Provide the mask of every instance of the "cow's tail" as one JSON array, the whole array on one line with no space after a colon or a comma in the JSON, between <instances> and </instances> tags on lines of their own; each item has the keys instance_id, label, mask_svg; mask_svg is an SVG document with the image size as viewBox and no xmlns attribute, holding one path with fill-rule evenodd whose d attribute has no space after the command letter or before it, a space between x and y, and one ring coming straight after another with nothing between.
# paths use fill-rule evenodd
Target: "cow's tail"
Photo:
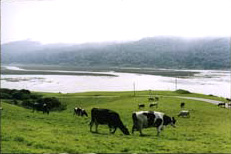
<instances>
[{"instance_id":1,"label":"cow's tail","mask_svg":"<svg viewBox=\"0 0 231 154\"><path fill-rule=\"evenodd\" d=\"M91 111L91 120L90 124L91 126L94 122L94 114L95 110L94 112L95 108L94 107Z\"/></svg>"},{"instance_id":2,"label":"cow's tail","mask_svg":"<svg viewBox=\"0 0 231 154\"><path fill-rule=\"evenodd\" d=\"M138 123L138 119L136 113L134 113L132 114L133 124L133 128L132 129L138 128L137 127ZM134 130L133 129L133 131L134 131Z\"/></svg>"}]
</instances>

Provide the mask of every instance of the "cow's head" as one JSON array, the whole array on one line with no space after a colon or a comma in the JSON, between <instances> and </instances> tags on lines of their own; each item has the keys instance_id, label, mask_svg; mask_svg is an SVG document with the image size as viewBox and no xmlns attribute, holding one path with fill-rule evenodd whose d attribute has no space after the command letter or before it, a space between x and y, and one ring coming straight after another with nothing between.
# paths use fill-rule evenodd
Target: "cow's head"
<instances>
[{"instance_id":1,"label":"cow's head","mask_svg":"<svg viewBox=\"0 0 231 154\"><path fill-rule=\"evenodd\" d=\"M121 131L124 133L122 134L129 135L130 135L129 131L124 125L121 129Z\"/></svg>"},{"instance_id":2,"label":"cow's head","mask_svg":"<svg viewBox=\"0 0 231 154\"><path fill-rule=\"evenodd\" d=\"M176 120L173 116L171 119L171 126L176 127L175 125L176 121Z\"/></svg>"}]
</instances>

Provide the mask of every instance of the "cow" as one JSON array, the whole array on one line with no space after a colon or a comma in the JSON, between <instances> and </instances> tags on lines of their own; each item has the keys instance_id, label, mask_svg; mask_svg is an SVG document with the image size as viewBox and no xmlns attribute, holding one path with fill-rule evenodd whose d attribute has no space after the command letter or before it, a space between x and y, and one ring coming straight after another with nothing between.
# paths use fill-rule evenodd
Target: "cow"
<instances>
[{"instance_id":1,"label":"cow","mask_svg":"<svg viewBox=\"0 0 231 154\"><path fill-rule=\"evenodd\" d=\"M152 98L154 97L150 97L149 96L148 101L158 101L159 99L159 97L155 96L157 97Z\"/></svg>"},{"instance_id":2,"label":"cow","mask_svg":"<svg viewBox=\"0 0 231 154\"><path fill-rule=\"evenodd\" d=\"M218 107L225 107L225 104L227 103L218 103Z\"/></svg>"},{"instance_id":3,"label":"cow","mask_svg":"<svg viewBox=\"0 0 231 154\"><path fill-rule=\"evenodd\" d=\"M88 115L85 109L82 109L81 112L82 113L79 115L84 116L88 117Z\"/></svg>"},{"instance_id":4,"label":"cow","mask_svg":"<svg viewBox=\"0 0 231 154\"><path fill-rule=\"evenodd\" d=\"M145 104L138 104L139 109L140 109L145 107Z\"/></svg>"},{"instance_id":5,"label":"cow","mask_svg":"<svg viewBox=\"0 0 231 154\"><path fill-rule=\"evenodd\" d=\"M81 115L81 111L82 109L78 107L75 107L74 109L74 113L72 114L80 116Z\"/></svg>"},{"instance_id":6,"label":"cow","mask_svg":"<svg viewBox=\"0 0 231 154\"><path fill-rule=\"evenodd\" d=\"M155 103L150 103L149 106L151 108L155 106L156 106L156 109L158 107L158 103L157 102Z\"/></svg>"},{"instance_id":7,"label":"cow","mask_svg":"<svg viewBox=\"0 0 231 154\"><path fill-rule=\"evenodd\" d=\"M231 100L231 99L227 98L225 99L230 102Z\"/></svg>"},{"instance_id":8,"label":"cow","mask_svg":"<svg viewBox=\"0 0 231 154\"><path fill-rule=\"evenodd\" d=\"M113 134L114 134L117 128L118 128L124 133L122 134L128 135L130 134L128 130L123 124L120 118L119 114L114 111L108 109L104 109L94 108L91 111L91 115L90 130L92 133L92 127L95 123L96 132L98 132L98 130L97 129L99 124L104 125L108 125L109 127L109 132Z\"/></svg>"},{"instance_id":9,"label":"cow","mask_svg":"<svg viewBox=\"0 0 231 154\"><path fill-rule=\"evenodd\" d=\"M187 110L184 110L180 111L180 113L178 115L179 118L180 116L183 117L190 117L190 112Z\"/></svg>"},{"instance_id":10,"label":"cow","mask_svg":"<svg viewBox=\"0 0 231 154\"><path fill-rule=\"evenodd\" d=\"M49 108L46 103L35 103L33 104L33 108L32 112L36 111L34 110L39 111L43 111L43 115L45 113L49 114Z\"/></svg>"},{"instance_id":11,"label":"cow","mask_svg":"<svg viewBox=\"0 0 231 154\"><path fill-rule=\"evenodd\" d=\"M170 124L171 126L175 127L175 125L176 121L174 117L170 117L161 112L151 111L140 111L138 112L133 112L132 116L133 122L132 133L133 135L135 130L136 130L140 132L140 136L143 136L142 130L143 128L156 127L157 129L157 135L158 137L160 133L164 128L164 127Z\"/></svg>"},{"instance_id":12,"label":"cow","mask_svg":"<svg viewBox=\"0 0 231 154\"><path fill-rule=\"evenodd\" d=\"M183 102L181 102L180 107L183 108L185 107L185 103Z\"/></svg>"},{"instance_id":13,"label":"cow","mask_svg":"<svg viewBox=\"0 0 231 154\"><path fill-rule=\"evenodd\" d=\"M83 116L89 117L88 116L88 115L85 109L80 109L82 108L75 107L74 110L74 115Z\"/></svg>"}]
</instances>

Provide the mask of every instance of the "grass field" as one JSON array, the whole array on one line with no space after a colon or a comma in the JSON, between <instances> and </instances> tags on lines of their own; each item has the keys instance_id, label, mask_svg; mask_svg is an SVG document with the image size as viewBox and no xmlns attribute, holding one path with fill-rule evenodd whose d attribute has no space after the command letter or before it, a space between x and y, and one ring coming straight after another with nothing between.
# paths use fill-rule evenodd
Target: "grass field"
<instances>
[{"instance_id":1,"label":"grass field","mask_svg":"<svg viewBox=\"0 0 231 154\"><path fill-rule=\"evenodd\" d=\"M7 100L1 100L1 104L3 108L1 111L1 153L93 153L183 153L231 153L231 109L220 108L215 105L208 103L192 100L184 100L186 103L185 109L191 110L191 118L176 117L180 110L180 103L183 99L164 96L173 96L177 95L208 98L218 100L224 100L221 98L196 94L191 94L183 95L170 92L157 91L153 94L160 95L159 107L151 109L146 107L142 110L153 110L163 112L170 116L175 116L177 120L175 128L168 126L161 132L160 136L156 136L157 132L155 128L144 129L143 132L147 136L140 137L138 131L133 135L126 136L118 129L115 134L109 134L109 130L107 126L100 125L98 134L89 132L89 127L90 117L79 117L73 115L73 107L80 106L86 110L90 116L90 111L93 107L106 108L111 109L119 113L122 121L131 132L132 124L132 120L131 116L133 111L139 111L137 104L142 102L148 105L148 91L136 92L136 97L134 97L132 92L98 92L71 94L43 93L42 95L58 97L61 102L67 104L67 110L59 112L51 112L50 115L42 114L42 112L32 113L30 109L26 109L21 107L6 103Z\"/></svg>"}]
</instances>

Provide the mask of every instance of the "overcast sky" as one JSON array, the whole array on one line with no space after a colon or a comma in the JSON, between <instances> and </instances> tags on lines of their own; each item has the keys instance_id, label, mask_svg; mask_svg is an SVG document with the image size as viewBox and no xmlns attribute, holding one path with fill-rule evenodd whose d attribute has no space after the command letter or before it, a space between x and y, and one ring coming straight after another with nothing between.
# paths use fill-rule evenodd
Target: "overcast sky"
<instances>
[{"instance_id":1,"label":"overcast sky","mask_svg":"<svg viewBox=\"0 0 231 154\"><path fill-rule=\"evenodd\" d=\"M136 40L144 37L161 36L159 35L168 36L197 37L212 36L231 36L231 0L1 0L1 44L8 42L28 39L45 43L77 43L92 42Z\"/></svg>"}]
</instances>

